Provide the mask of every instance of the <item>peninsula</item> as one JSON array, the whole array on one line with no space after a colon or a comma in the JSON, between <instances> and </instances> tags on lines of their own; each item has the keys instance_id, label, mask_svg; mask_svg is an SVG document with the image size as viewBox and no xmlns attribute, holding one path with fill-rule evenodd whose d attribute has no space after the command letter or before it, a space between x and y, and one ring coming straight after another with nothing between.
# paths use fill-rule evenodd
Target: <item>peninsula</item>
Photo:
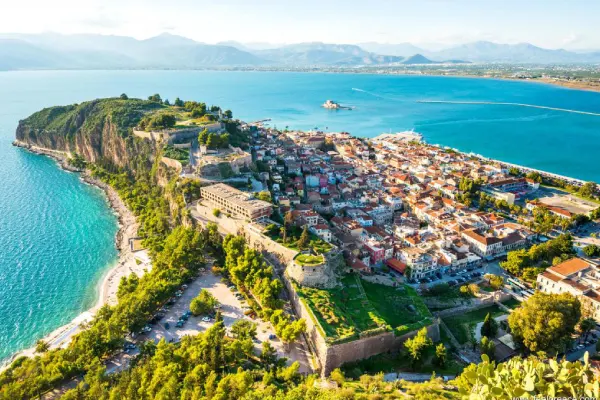
<instances>
[{"instance_id":1,"label":"peninsula","mask_svg":"<svg viewBox=\"0 0 600 400\"><path fill-rule=\"evenodd\" d=\"M120 278L115 303L105 304L71 341L56 349L40 341L33 357L20 357L0 374L0 399L50 396L127 397L131 388L149 398L278 397L292 396L305 399L346 396L359 398L368 392L388 398L409 398L420 392L439 398L459 399L463 394L515 396L545 394L550 383L556 395L587 394L595 369L586 361L576 361L595 346L577 329L599 315L581 315L581 302L599 299L594 287L580 289L596 274L597 263L581 254L600 255L590 228L600 216L598 185L427 144L417 133L385 134L369 141L346 133L283 131L234 119L232 112L200 102L176 100L171 104L155 94L146 100L130 99L124 94L117 98L101 99L70 106L47 108L19 122L16 144L38 151L64 154L68 164L114 189L137 220L137 240L130 241L134 250L146 249L153 268ZM534 293L532 284L549 280L581 290L551 296L552 285ZM541 354L565 353L570 361L542 361ZM502 374L498 365L521 372L518 376ZM538 352L537 358L523 360L524 352ZM559 384L566 375L569 385Z\"/></svg>"}]
</instances>

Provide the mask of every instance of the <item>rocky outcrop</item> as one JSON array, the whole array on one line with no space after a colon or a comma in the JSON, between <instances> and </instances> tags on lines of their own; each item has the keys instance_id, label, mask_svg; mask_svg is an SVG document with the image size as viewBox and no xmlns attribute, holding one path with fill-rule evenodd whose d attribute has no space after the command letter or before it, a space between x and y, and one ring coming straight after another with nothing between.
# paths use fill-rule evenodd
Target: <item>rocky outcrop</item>
<instances>
[{"instance_id":1,"label":"rocky outcrop","mask_svg":"<svg viewBox=\"0 0 600 400\"><path fill-rule=\"evenodd\" d=\"M118 99L101 99L76 105L55 107L44 109L19 122L15 137L19 142L38 147L70 153L77 153L84 157L89 162L109 164L120 167L132 166L133 162L137 155L148 149L151 143L134 137L131 133L133 128L147 112L160 106L156 103L135 99L122 100Z\"/></svg>"}]
</instances>

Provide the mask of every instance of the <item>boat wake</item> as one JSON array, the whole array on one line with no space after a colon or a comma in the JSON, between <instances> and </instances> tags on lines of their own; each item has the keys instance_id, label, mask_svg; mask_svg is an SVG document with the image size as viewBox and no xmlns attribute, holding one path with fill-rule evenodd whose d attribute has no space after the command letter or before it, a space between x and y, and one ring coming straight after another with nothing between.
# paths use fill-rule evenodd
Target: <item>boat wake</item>
<instances>
[{"instance_id":1,"label":"boat wake","mask_svg":"<svg viewBox=\"0 0 600 400\"><path fill-rule=\"evenodd\" d=\"M502 102L476 101L455 101L433 100L417 100L417 103L449 104L455 104L478 105L491 105L514 106L532 108L542 109L556 111L572 113L579 114L596 116L600 116L600 113L589 112L585 111L576 110L559 108L553 107L536 105L520 103Z\"/></svg>"},{"instance_id":2,"label":"boat wake","mask_svg":"<svg viewBox=\"0 0 600 400\"><path fill-rule=\"evenodd\" d=\"M385 96L379 95L379 94L368 91L358 88L350 88L354 91L355 91L367 94L372 96L375 97L387 100L398 101L402 101L401 99Z\"/></svg>"}]
</instances>

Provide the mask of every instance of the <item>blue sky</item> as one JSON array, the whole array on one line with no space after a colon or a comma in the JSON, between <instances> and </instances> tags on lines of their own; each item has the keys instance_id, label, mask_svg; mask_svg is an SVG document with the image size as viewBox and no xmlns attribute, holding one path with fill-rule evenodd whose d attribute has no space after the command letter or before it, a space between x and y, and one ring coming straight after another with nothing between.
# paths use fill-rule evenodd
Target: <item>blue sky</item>
<instances>
[{"instance_id":1,"label":"blue sky","mask_svg":"<svg viewBox=\"0 0 600 400\"><path fill-rule=\"evenodd\" d=\"M85 0L1 0L0 25L0 31L31 33L50 31L64 33L95 33L125 35L146 38L166 31L209 43L230 40L253 42L291 43L310 41L345 43L357 43L371 41L390 43L410 42L420 44L449 45L479 40L486 40L505 43L529 42L547 48L600 49L600 31L596 26L600 20L600 0L399 0L211 0Z\"/></svg>"}]
</instances>

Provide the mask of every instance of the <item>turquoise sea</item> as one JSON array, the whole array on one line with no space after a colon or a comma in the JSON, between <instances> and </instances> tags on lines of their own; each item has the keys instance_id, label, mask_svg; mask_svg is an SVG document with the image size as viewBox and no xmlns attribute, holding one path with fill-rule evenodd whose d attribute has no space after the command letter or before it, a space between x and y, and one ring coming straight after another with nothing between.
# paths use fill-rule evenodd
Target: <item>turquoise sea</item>
<instances>
[{"instance_id":1,"label":"turquoise sea","mask_svg":"<svg viewBox=\"0 0 600 400\"><path fill-rule=\"evenodd\" d=\"M45 106L70 103L126 93L131 97L145 97L156 92L171 100L177 97L202 101L231 109L235 116L249 121L270 118L277 127L347 131L357 136L372 137L384 132L415 129L429 142L582 179L600 182L598 159L600 148L600 116L504 105L417 103L418 100L477 101L520 103L600 113L600 93L573 90L537 83L465 78L312 73L177 71L39 71L39 72L0 72L0 316L0 359L31 345L40 337L67 322L94 303L98 280L116 259L114 236L117 229L116 221L100 190L80 183L76 175L60 171L52 161L10 146L18 120ZM319 107L327 99L354 106L354 110L329 111Z\"/></svg>"}]
</instances>

